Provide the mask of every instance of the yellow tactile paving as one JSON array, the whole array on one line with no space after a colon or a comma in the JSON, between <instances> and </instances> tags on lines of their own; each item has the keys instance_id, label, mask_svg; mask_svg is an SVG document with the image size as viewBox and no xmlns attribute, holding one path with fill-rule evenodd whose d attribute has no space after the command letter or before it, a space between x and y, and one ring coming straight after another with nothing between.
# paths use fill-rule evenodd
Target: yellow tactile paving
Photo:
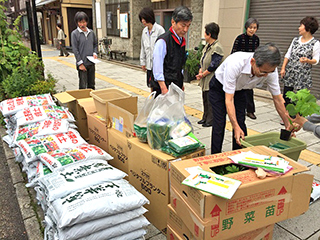
<instances>
[{"instance_id":1,"label":"yellow tactile paving","mask_svg":"<svg viewBox=\"0 0 320 240\"><path fill-rule=\"evenodd\" d=\"M145 91L127 84L110 78L102 75L98 73L96 73L96 77L102 80L114 85L143 96L145 97L149 96L150 92ZM311 163L320 166L320 159L319 154L316 153L309 150L303 150L300 155L300 159ZM195 117L201 119L202 117L203 112L201 111L185 105L184 107L187 114ZM58 57L46 57L43 59L52 59L72 68L76 69L75 64L70 63L65 61ZM248 135L248 136L256 134L260 133L256 131L251 129L247 129ZM226 129L230 131L232 131L232 126L229 120L226 124Z\"/></svg>"}]
</instances>

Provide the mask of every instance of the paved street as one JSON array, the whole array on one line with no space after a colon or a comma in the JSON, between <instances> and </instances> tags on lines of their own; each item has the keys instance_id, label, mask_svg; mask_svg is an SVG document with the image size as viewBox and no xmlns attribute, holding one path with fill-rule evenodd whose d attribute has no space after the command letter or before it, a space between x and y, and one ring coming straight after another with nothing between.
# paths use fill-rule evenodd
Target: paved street
<instances>
[{"instance_id":1,"label":"paved street","mask_svg":"<svg viewBox=\"0 0 320 240\"><path fill-rule=\"evenodd\" d=\"M149 90L146 86L145 73L135 67L130 67L117 63L103 61L96 65L96 89L115 87L125 90L138 97L138 105L140 109L145 99L149 94ZM314 202L306 213L298 217L277 223L275 229L273 239L290 240L299 240L303 239L314 240L320 239L320 201ZM42 46L46 74L50 73L58 80L57 85L57 91L61 91L78 89L78 81L77 72L75 68L75 60L73 56L65 57L57 57L59 52L48 46ZM257 120L246 119L249 135L259 133L274 131L278 132L283 127L279 124L280 120L270 99L270 95L264 91L255 90L257 96L255 98ZM202 115L202 101L200 88L195 84L185 83L185 108L189 118L193 125L195 135L207 146L206 150L206 154L210 154L210 150L211 128L205 128L197 124ZM299 160L300 163L309 167L310 173L314 175L316 180L320 182L320 158L318 154L320 153L320 140L311 133L302 130L297 134L297 138L307 143L307 150L303 151ZM225 135L225 139L223 147L223 151L231 151L231 125L227 124ZM151 226L146 239L155 240L167 239L158 230ZM32 229L29 225L27 229L28 233ZM24 222L27 219L23 218Z\"/></svg>"}]
</instances>

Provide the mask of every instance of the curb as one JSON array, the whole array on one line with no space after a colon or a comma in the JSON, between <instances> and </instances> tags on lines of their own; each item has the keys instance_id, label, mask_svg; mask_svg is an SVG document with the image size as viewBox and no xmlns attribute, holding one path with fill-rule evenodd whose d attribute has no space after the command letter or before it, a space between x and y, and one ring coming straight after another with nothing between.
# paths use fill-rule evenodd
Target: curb
<instances>
[{"instance_id":1,"label":"curb","mask_svg":"<svg viewBox=\"0 0 320 240\"><path fill-rule=\"evenodd\" d=\"M4 128L0 126L0 133L5 157L10 173L18 202L24 225L27 233L28 239L37 240L43 240L44 238L42 231L44 227L40 222L44 215L42 210L35 201L36 201L34 189L25 187L25 179L22 172L19 164L15 162L15 157L11 149L6 142L4 142L2 138L6 133Z\"/></svg>"}]
</instances>

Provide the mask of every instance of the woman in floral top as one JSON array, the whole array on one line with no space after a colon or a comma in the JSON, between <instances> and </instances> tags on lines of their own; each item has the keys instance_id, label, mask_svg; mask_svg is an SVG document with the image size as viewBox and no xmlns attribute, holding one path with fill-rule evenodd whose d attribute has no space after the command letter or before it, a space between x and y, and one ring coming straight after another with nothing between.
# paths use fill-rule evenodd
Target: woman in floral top
<instances>
[{"instance_id":1,"label":"woman in floral top","mask_svg":"<svg viewBox=\"0 0 320 240\"><path fill-rule=\"evenodd\" d=\"M300 37L295 37L292 42L285 56L282 67L280 73L282 80L284 84L283 97L285 100L285 107L290 103L290 99L286 97L286 93L290 91L308 88L308 89L312 87L311 70L312 66L318 63L319 61L320 45L319 41L314 38L313 35L318 29L319 24L316 18L312 17L304 17L300 22L299 33Z\"/></svg>"}]
</instances>

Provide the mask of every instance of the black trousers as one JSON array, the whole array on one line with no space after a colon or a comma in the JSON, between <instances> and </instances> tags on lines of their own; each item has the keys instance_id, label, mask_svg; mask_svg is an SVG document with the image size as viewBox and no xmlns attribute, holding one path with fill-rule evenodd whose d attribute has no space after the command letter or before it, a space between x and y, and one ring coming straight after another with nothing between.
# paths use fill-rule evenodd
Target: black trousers
<instances>
[{"instance_id":1,"label":"black trousers","mask_svg":"<svg viewBox=\"0 0 320 240\"><path fill-rule=\"evenodd\" d=\"M250 113L254 113L255 111L254 97L254 93L253 89L248 89L246 90L247 104L247 112Z\"/></svg>"},{"instance_id":2,"label":"black trousers","mask_svg":"<svg viewBox=\"0 0 320 240\"><path fill-rule=\"evenodd\" d=\"M210 82L209 98L212 108L213 118L213 122L211 140L211 153L213 154L217 153L221 153L222 149L222 145L224 137L226 121L226 114L227 114L225 102L225 93L223 90L223 86L214 76ZM246 90L235 91L234 98L234 102L236 114L236 118L238 123L240 127L243 131L246 137L247 133L247 129L245 123L246 101ZM236 142L234 136L234 131L233 133L233 139L232 149L234 150L242 148Z\"/></svg>"},{"instance_id":3,"label":"black trousers","mask_svg":"<svg viewBox=\"0 0 320 240\"><path fill-rule=\"evenodd\" d=\"M294 87L292 87L284 86L283 93L283 97L285 101L285 106L286 106L291 103L291 100L290 99L286 97L286 93L289 91L293 91L294 89Z\"/></svg>"},{"instance_id":4,"label":"black trousers","mask_svg":"<svg viewBox=\"0 0 320 240\"><path fill-rule=\"evenodd\" d=\"M147 70L147 77L146 82L148 87L151 87L151 81L154 81L153 73L152 70Z\"/></svg>"},{"instance_id":5,"label":"black trousers","mask_svg":"<svg viewBox=\"0 0 320 240\"><path fill-rule=\"evenodd\" d=\"M94 64L92 65L86 66L87 71L81 71L77 66L78 71L79 81L79 89L85 89L89 88L91 89L95 89L95 66Z\"/></svg>"},{"instance_id":6,"label":"black trousers","mask_svg":"<svg viewBox=\"0 0 320 240\"><path fill-rule=\"evenodd\" d=\"M203 104L204 110L203 114L202 119L203 120L208 124L212 124L213 118L212 109L209 98L209 91L203 91L202 94Z\"/></svg>"}]
</instances>

